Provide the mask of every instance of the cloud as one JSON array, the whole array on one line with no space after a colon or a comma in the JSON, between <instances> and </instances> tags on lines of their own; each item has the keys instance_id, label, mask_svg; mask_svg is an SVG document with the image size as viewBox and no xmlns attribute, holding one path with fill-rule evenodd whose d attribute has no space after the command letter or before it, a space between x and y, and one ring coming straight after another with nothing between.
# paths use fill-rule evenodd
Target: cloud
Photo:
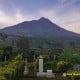
<instances>
[{"instance_id":1,"label":"cloud","mask_svg":"<svg viewBox=\"0 0 80 80\"><path fill-rule=\"evenodd\" d=\"M55 6L55 8L43 10L40 11L41 16L44 16L48 18L53 22L59 25L63 28L74 32L80 33L80 10L79 9L80 7L77 7L77 5L74 5L80 0L58 0L59 4Z\"/></svg>"},{"instance_id":2,"label":"cloud","mask_svg":"<svg viewBox=\"0 0 80 80\"><path fill-rule=\"evenodd\" d=\"M70 0L58 0L58 3L59 1L62 5L63 4L69 1Z\"/></svg>"},{"instance_id":3,"label":"cloud","mask_svg":"<svg viewBox=\"0 0 80 80\"><path fill-rule=\"evenodd\" d=\"M65 5L65 6L69 6L70 4L70 6L74 4L80 0L58 0L58 2Z\"/></svg>"},{"instance_id":4,"label":"cloud","mask_svg":"<svg viewBox=\"0 0 80 80\"><path fill-rule=\"evenodd\" d=\"M24 21L29 21L40 18L40 17L44 17L49 18L52 22L57 24L61 26L61 27L74 32L80 33L80 13L79 15L80 12L77 11L77 12L74 10L69 10L69 12L68 12L63 15L64 14L58 14L60 13L56 10L50 9L44 10L40 10L37 15L26 14L26 15L22 13L23 12L19 9L16 9L14 14L11 16L7 14L6 13L5 11L1 10L0 11L0 28L5 28L3 27L14 25L20 23Z\"/></svg>"},{"instance_id":5,"label":"cloud","mask_svg":"<svg viewBox=\"0 0 80 80\"><path fill-rule=\"evenodd\" d=\"M29 21L35 18L33 16L28 14L26 15L22 14L20 10L18 9L16 9L15 13L11 15L11 16L6 13L5 11L1 10L0 11L0 28L2 28L13 25L17 24L24 21Z\"/></svg>"},{"instance_id":6,"label":"cloud","mask_svg":"<svg viewBox=\"0 0 80 80\"><path fill-rule=\"evenodd\" d=\"M43 9L42 8L38 10L35 11L33 15L33 13L30 14L29 12L31 11L27 10L28 12L28 13L25 11L20 9L18 5L14 6L14 5L13 3L13 8L11 8L12 10L8 13L14 12L10 15L6 12L7 11L1 8L6 6L0 5L1 9L0 7L0 28L5 28L3 27L14 25L24 21L28 21L37 19L41 17L45 17L48 18L53 22L61 26L61 27L74 32L80 33L80 11L79 9L80 7L75 6L75 3L79 1L80 0L58 0L58 4L55 4L55 6L52 6L52 9L47 8ZM23 13L24 11L25 13L25 14Z\"/></svg>"},{"instance_id":7,"label":"cloud","mask_svg":"<svg viewBox=\"0 0 80 80\"><path fill-rule=\"evenodd\" d=\"M75 10L71 10L67 13L63 14L59 14L56 10L50 9L52 10L48 9L50 10L42 10L40 11L40 15L48 18L53 22L59 25L63 28L74 32L80 33L80 12L76 12Z\"/></svg>"}]
</instances>

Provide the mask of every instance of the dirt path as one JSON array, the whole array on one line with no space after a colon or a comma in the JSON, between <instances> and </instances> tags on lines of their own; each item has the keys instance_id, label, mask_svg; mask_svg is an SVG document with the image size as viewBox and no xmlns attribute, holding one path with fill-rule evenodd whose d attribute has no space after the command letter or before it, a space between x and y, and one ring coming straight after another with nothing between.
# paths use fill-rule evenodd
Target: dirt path
<instances>
[{"instance_id":1,"label":"dirt path","mask_svg":"<svg viewBox=\"0 0 80 80\"><path fill-rule=\"evenodd\" d=\"M23 76L16 79L17 80L57 80L55 79L46 78L44 77L45 78L38 77L34 76L36 77L32 76L33 77L27 76Z\"/></svg>"}]
</instances>

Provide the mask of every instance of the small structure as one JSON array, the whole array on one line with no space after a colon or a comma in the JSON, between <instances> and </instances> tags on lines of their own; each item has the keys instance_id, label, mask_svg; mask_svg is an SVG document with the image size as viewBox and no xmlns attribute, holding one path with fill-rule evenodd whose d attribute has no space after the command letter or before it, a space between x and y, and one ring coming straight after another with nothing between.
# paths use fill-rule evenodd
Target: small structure
<instances>
[{"instance_id":1,"label":"small structure","mask_svg":"<svg viewBox=\"0 0 80 80\"><path fill-rule=\"evenodd\" d=\"M50 78L54 78L55 76L55 74L51 72L53 71L51 70L47 70L47 72L43 72L43 58L44 57L40 56L39 63L39 72L37 72L37 76L43 77L44 76Z\"/></svg>"},{"instance_id":2,"label":"small structure","mask_svg":"<svg viewBox=\"0 0 80 80\"><path fill-rule=\"evenodd\" d=\"M39 63L39 72L37 72L37 76L44 76L45 75L43 71L43 58L44 57L40 56Z\"/></svg>"},{"instance_id":3,"label":"small structure","mask_svg":"<svg viewBox=\"0 0 80 80\"><path fill-rule=\"evenodd\" d=\"M51 71L53 70L47 70L46 77L50 78L54 77L53 78L55 77L53 72Z\"/></svg>"},{"instance_id":4,"label":"small structure","mask_svg":"<svg viewBox=\"0 0 80 80\"><path fill-rule=\"evenodd\" d=\"M80 70L80 64L77 64L72 68L77 71Z\"/></svg>"},{"instance_id":5,"label":"small structure","mask_svg":"<svg viewBox=\"0 0 80 80\"><path fill-rule=\"evenodd\" d=\"M27 59L25 59L25 66L24 75L27 75L28 73L27 63Z\"/></svg>"}]
</instances>

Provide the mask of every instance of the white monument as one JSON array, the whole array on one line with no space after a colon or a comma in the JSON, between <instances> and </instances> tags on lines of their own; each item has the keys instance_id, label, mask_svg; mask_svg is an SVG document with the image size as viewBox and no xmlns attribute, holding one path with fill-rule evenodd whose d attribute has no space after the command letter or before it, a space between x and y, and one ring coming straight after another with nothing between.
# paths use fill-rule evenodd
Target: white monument
<instances>
[{"instance_id":1,"label":"white monument","mask_svg":"<svg viewBox=\"0 0 80 80\"><path fill-rule=\"evenodd\" d=\"M38 71L37 76L44 76L43 67L43 60L42 56L40 56L39 63L39 73Z\"/></svg>"},{"instance_id":2,"label":"white monument","mask_svg":"<svg viewBox=\"0 0 80 80\"><path fill-rule=\"evenodd\" d=\"M27 64L27 59L25 59L25 66L24 75L27 75L28 71Z\"/></svg>"},{"instance_id":3,"label":"white monument","mask_svg":"<svg viewBox=\"0 0 80 80\"><path fill-rule=\"evenodd\" d=\"M43 77L44 76L50 78L54 78L55 76L55 74L51 71L53 70L47 70L47 72L43 72L43 59L40 55L39 64L39 72L37 72L37 76Z\"/></svg>"},{"instance_id":4,"label":"white monument","mask_svg":"<svg viewBox=\"0 0 80 80\"><path fill-rule=\"evenodd\" d=\"M42 73L43 71L43 59L39 59L39 72Z\"/></svg>"}]
</instances>

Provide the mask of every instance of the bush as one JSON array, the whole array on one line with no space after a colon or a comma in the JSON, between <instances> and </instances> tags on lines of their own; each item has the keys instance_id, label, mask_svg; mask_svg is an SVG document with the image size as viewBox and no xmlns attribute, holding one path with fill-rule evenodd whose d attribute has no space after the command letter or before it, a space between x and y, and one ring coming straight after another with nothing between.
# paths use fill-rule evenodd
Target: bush
<instances>
[{"instance_id":1,"label":"bush","mask_svg":"<svg viewBox=\"0 0 80 80\"><path fill-rule=\"evenodd\" d=\"M66 71L70 69L74 66L70 63L65 61L59 61L57 64L57 70L61 72L68 72Z\"/></svg>"},{"instance_id":2,"label":"bush","mask_svg":"<svg viewBox=\"0 0 80 80\"><path fill-rule=\"evenodd\" d=\"M0 76L0 80L7 80L4 76Z\"/></svg>"},{"instance_id":3,"label":"bush","mask_svg":"<svg viewBox=\"0 0 80 80\"><path fill-rule=\"evenodd\" d=\"M75 71L75 72L70 73L73 75L69 75L65 76L68 78L66 79L73 80L80 80L80 72Z\"/></svg>"},{"instance_id":4,"label":"bush","mask_svg":"<svg viewBox=\"0 0 80 80\"><path fill-rule=\"evenodd\" d=\"M10 63L9 61L9 64L2 68L0 68L0 76L4 76L2 77L3 79L0 78L2 80L14 80L17 76L22 75L22 74L24 70L24 64L25 64L21 55L16 56Z\"/></svg>"}]
</instances>

